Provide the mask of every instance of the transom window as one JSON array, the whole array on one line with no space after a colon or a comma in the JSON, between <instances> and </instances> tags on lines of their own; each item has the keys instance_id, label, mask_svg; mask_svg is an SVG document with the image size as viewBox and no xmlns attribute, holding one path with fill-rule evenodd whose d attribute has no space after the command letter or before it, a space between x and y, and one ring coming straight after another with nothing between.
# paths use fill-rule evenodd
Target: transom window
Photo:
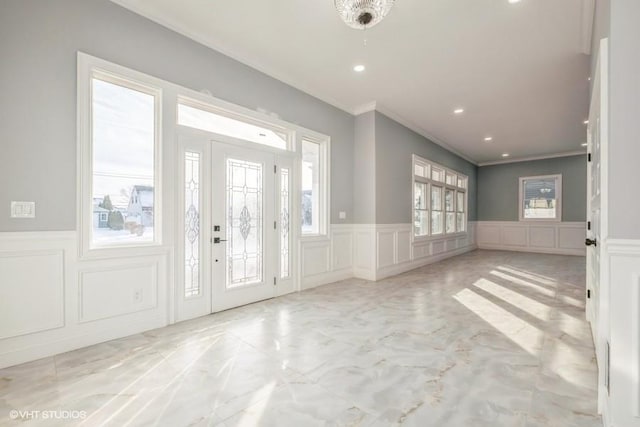
<instances>
[{"instance_id":1,"label":"transom window","mask_svg":"<svg viewBox=\"0 0 640 427\"><path fill-rule=\"evenodd\" d=\"M178 106L178 124L181 125L216 133L284 150L288 150L288 135L285 129L275 129L266 125L249 123L248 118L244 117L240 120L230 117L228 112L216 111L210 106L201 105L195 101L191 101L184 99L180 99Z\"/></svg>"},{"instance_id":2,"label":"transom window","mask_svg":"<svg viewBox=\"0 0 640 427\"><path fill-rule=\"evenodd\" d=\"M519 206L520 220L557 221L561 221L561 209L562 175L549 175L547 176L521 177L519 181Z\"/></svg>"},{"instance_id":3,"label":"transom window","mask_svg":"<svg viewBox=\"0 0 640 427\"><path fill-rule=\"evenodd\" d=\"M446 168L414 154L413 159L414 178L413 183L413 223L414 237L419 238L430 236L439 236L466 232L467 224L467 197L468 177L455 171Z\"/></svg>"}]
</instances>

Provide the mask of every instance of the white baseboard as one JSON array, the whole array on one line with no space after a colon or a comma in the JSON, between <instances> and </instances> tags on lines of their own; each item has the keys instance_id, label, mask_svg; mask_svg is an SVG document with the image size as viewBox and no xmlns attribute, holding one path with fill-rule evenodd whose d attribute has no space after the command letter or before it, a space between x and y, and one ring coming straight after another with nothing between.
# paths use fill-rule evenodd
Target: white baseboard
<instances>
[{"instance_id":1,"label":"white baseboard","mask_svg":"<svg viewBox=\"0 0 640 427\"><path fill-rule=\"evenodd\" d=\"M586 252L584 241L586 234L586 224L582 222L529 222L507 221L478 221L477 226L477 244L480 249L485 249L566 255L585 256Z\"/></svg>"},{"instance_id":2,"label":"white baseboard","mask_svg":"<svg viewBox=\"0 0 640 427\"><path fill-rule=\"evenodd\" d=\"M380 280L407 272L418 268L444 260L449 258L467 253L477 249L477 245L471 245L462 248L436 255L419 259L389 267L386 267L379 270L376 275L376 280Z\"/></svg>"},{"instance_id":3,"label":"white baseboard","mask_svg":"<svg viewBox=\"0 0 640 427\"><path fill-rule=\"evenodd\" d=\"M25 347L13 348L0 354L0 369L30 361L52 356L85 347L132 335L161 327L168 326L165 315L155 318L145 319L139 322L123 322L118 325L100 329L93 329L77 335L64 336L58 339L53 339L49 341L35 340L30 341Z\"/></svg>"}]
</instances>

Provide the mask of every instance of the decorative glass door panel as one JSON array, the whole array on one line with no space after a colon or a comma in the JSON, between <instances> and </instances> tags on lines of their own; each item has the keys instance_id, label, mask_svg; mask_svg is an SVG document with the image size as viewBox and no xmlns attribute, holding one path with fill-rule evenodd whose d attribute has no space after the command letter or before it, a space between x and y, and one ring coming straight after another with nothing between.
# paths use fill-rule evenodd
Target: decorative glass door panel
<instances>
[{"instance_id":1,"label":"decorative glass door panel","mask_svg":"<svg viewBox=\"0 0 640 427\"><path fill-rule=\"evenodd\" d=\"M175 316L178 321L185 320L206 315L211 313L210 258L209 231L210 225L209 210L210 202L209 173L209 163L210 149L208 141L186 134L180 134L178 140L179 155L177 165L178 175L181 179L181 183L176 183L177 207L176 219L178 226L176 236L176 273Z\"/></svg>"},{"instance_id":2,"label":"decorative glass door panel","mask_svg":"<svg viewBox=\"0 0 640 427\"><path fill-rule=\"evenodd\" d=\"M290 175L289 168L281 168L280 173L280 278L286 278L290 276L290 241L291 237L290 228L290 210L291 206L290 191Z\"/></svg>"},{"instance_id":3,"label":"decorative glass door panel","mask_svg":"<svg viewBox=\"0 0 640 427\"><path fill-rule=\"evenodd\" d=\"M200 153L186 151L184 154L185 183L184 196L185 207L184 220L185 231L184 240L185 243L184 248L185 273L184 277L185 285L184 297L188 298L201 294L200 269Z\"/></svg>"},{"instance_id":4,"label":"decorative glass door panel","mask_svg":"<svg viewBox=\"0 0 640 427\"><path fill-rule=\"evenodd\" d=\"M263 208L263 164L230 158L227 161L227 210L228 214L226 227L227 231L227 264L226 287L229 288L261 282L263 278L263 239L263 225L264 221Z\"/></svg>"}]
</instances>

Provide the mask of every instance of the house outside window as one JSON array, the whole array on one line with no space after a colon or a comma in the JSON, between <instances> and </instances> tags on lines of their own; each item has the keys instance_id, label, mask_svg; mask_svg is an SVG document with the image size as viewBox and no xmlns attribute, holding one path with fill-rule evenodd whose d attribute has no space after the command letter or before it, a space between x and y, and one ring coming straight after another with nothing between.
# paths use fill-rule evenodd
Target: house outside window
<instances>
[{"instance_id":1,"label":"house outside window","mask_svg":"<svg viewBox=\"0 0 640 427\"><path fill-rule=\"evenodd\" d=\"M562 175L549 175L545 176L521 177L519 180L519 211L520 221L561 221L562 215Z\"/></svg>"}]
</instances>

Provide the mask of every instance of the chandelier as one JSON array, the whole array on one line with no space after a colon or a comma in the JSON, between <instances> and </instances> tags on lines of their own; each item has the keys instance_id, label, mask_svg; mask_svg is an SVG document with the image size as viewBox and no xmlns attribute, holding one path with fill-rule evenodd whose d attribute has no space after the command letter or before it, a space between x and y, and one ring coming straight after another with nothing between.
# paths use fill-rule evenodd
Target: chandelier
<instances>
[{"instance_id":1,"label":"chandelier","mask_svg":"<svg viewBox=\"0 0 640 427\"><path fill-rule=\"evenodd\" d=\"M335 6L340 16L347 25L355 29L366 29L372 27L382 21L389 12L394 4L395 0L334 0Z\"/></svg>"}]
</instances>

